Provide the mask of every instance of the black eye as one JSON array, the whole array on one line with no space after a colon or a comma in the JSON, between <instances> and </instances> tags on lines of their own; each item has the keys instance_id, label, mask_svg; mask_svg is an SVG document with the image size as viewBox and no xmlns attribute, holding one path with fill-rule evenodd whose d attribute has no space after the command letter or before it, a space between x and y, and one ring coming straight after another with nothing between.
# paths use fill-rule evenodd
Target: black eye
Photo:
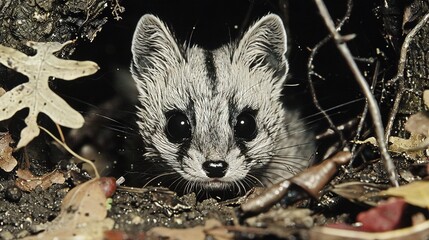
<instances>
[{"instance_id":1,"label":"black eye","mask_svg":"<svg viewBox=\"0 0 429 240\"><path fill-rule=\"evenodd\" d=\"M257 126L254 113L250 112L243 112L237 117L237 121L235 126L234 129L235 136L240 139L247 141L253 140L256 137L257 133Z\"/></svg>"},{"instance_id":2,"label":"black eye","mask_svg":"<svg viewBox=\"0 0 429 240\"><path fill-rule=\"evenodd\" d=\"M165 131L170 142L179 143L191 137L191 127L188 119L186 115L182 113L178 112L174 112L172 113L167 115L167 123Z\"/></svg>"}]
</instances>

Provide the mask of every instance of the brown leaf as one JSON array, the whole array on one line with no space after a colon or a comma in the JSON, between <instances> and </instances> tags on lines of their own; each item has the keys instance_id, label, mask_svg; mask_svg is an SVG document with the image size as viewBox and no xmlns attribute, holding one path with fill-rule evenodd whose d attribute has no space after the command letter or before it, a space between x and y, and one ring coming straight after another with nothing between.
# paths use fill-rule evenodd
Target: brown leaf
<instances>
[{"instance_id":1,"label":"brown leaf","mask_svg":"<svg viewBox=\"0 0 429 240\"><path fill-rule=\"evenodd\" d=\"M11 135L8 133L0 133L0 166L4 171L9 172L13 170L17 164L17 160L12 156L13 149L14 148L10 147L10 143L13 141Z\"/></svg>"},{"instance_id":2,"label":"brown leaf","mask_svg":"<svg viewBox=\"0 0 429 240\"><path fill-rule=\"evenodd\" d=\"M331 179L337 171L339 166L344 165L350 161L351 157L350 152L345 151L341 151L319 164L306 169L289 179L284 180L272 185L266 189L258 196L247 201L240 206L239 212L240 217L245 218L264 212L283 199L287 198L287 202L290 204L309 196L316 198L318 197L321 190ZM287 194L293 191L293 194Z\"/></svg>"},{"instance_id":3,"label":"brown leaf","mask_svg":"<svg viewBox=\"0 0 429 240\"><path fill-rule=\"evenodd\" d=\"M50 222L45 231L33 237L25 238L26 240L35 239L53 239L54 237L57 239L103 239L103 235L104 231L112 229L114 224L113 220L107 217L107 198L103 189L106 187L105 184L109 184L113 181L105 181L102 179L92 179L72 189L65 197L62 204L60 214L51 222Z\"/></svg>"},{"instance_id":4,"label":"brown leaf","mask_svg":"<svg viewBox=\"0 0 429 240\"><path fill-rule=\"evenodd\" d=\"M44 190L50 187L51 185L56 184L62 184L65 182L65 178L63 173L62 173L57 170L47 173L42 176L34 176L29 170L23 169L18 169L16 172L17 177L16 182L17 187L24 191L31 191L35 189L35 188L39 186Z\"/></svg>"},{"instance_id":5,"label":"brown leaf","mask_svg":"<svg viewBox=\"0 0 429 240\"><path fill-rule=\"evenodd\" d=\"M375 196L382 190L387 189L386 185L360 182L347 182L341 183L336 185L330 190L340 196L349 200L353 202L358 202L367 204L373 206L377 205L377 201L373 201L375 200L371 198Z\"/></svg>"}]
</instances>

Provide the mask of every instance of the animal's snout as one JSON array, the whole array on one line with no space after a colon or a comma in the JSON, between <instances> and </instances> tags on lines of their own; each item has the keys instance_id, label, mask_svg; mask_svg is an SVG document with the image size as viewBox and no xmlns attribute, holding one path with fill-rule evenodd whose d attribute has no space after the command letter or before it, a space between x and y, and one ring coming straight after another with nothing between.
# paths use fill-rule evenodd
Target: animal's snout
<instances>
[{"instance_id":1,"label":"animal's snout","mask_svg":"<svg viewBox=\"0 0 429 240\"><path fill-rule=\"evenodd\" d=\"M225 176L228 167L228 163L224 161L218 161L208 160L210 161L205 161L202 165L202 167L206 174L209 178L220 178L224 176Z\"/></svg>"}]
</instances>

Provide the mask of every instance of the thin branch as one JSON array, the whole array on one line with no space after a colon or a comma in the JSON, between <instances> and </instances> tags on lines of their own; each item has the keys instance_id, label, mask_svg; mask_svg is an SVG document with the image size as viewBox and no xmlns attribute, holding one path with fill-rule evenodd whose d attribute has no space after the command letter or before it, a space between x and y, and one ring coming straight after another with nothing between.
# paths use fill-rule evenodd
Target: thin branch
<instances>
[{"instance_id":1,"label":"thin branch","mask_svg":"<svg viewBox=\"0 0 429 240\"><path fill-rule=\"evenodd\" d=\"M360 119L356 132L356 134L354 138L354 142L357 142L361 136L361 134L365 121L368 111L368 101L366 101L365 104L364 108L361 114ZM375 67L372 80L371 86L372 94L374 91L377 80L377 78L379 71L379 65L380 67L379 61L377 61ZM356 154L355 156L357 144L354 144L352 147L351 152L352 156L349 166L352 166L354 160L356 156Z\"/></svg>"},{"instance_id":2,"label":"thin branch","mask_svg":"<svg viewBox=\"0 0 429 240\"><path fill-rule=\"evenodd\" d=\"M390 112L387 124L386 123L385 134L385 139L387 145L390 137L391 131L393 127L396 116L399 110L401 100L403 95L405 91L405 86L404 79L405 78L401 77L399 79L399 84L397 90L397 92L395 98L394 103Z\"/></svg>"},{"instance_id":3,"label":"thin branch","mask_svg":"<svg viewBox=\"0 0 429 240\"><path fill-rule=\"evenodd\" d=\"M338 137L343 147L345 140L343 133L339 131L326 111L323 109L318 100L315 88L313 83L312 76L317 76L321 78L316 72L313 71L314 67L313 62L317 53L318 53L320 48L326 44L332 37L332 35L328 35L315 45L312 49L308 60L307 67L308 72L307 75L308 84L313 103L318 110L323 116L329 124L329 128L333 130ZM338 24L336 28L338 32L349 18L352 10L353 4L352 0L348 0L347 6L347 10L344 16Z\"/></svg>"},{"instance_id":4,"label":"thin branch","mask_svg":"<svg viewBox=\"0 0 429 240\"><path fill-rule=\"evenodd\" d=\"M409 45L411 41L419 30L428 22L429 18L429 13L424 16L424 17L408 34L405 39L401 49L400 57L398 66L398 70L396 76L388 82L389 85L394 83L399 82L399 84L393 107L390 113L387 125L386 124L385 134L386 142L389 139L394 122L400 106L400 102L405 91L405 86L404 77L405 67L407 56L407 52Z\"/></svg>"},{"instance_id":5,"label":"thin branch","mask_svg":"<svg viewBox=\"0 0 429 240\"><path fill-rule=\"evenodd\" d=\"M341 53L361 88L363 93L367 99L370 113L372 117L373 121L378 144L383 161L390 181L393 186L398 186L398 175L396 171L395 166L388 152L386 144L384 137L384 130L381 116L380 111L378 107L377 102L368 84L359 69L350 52L350 51L345 43L345 37L340 35L336 30L334 23L323 1L321 0L314 0L326 25L328 29L331 33L335 40L335 44Z\"/></svg>"},{"instance_id":6,"label":"thin branch","mask_svg":"<svg viewBox=\"0 0 429 240\"><path fill-rule=\"evenodd\" d=\"M50 131L45 128L41 126L38 127L43 130L59 144L65 149L72 155L78 159L90 165L93 169L96 176L96 178L100 178L100 176L96 167L92 161L81 156L76 153L64 142L63 142L52 134Z\"/></svg>"}]
</instances>

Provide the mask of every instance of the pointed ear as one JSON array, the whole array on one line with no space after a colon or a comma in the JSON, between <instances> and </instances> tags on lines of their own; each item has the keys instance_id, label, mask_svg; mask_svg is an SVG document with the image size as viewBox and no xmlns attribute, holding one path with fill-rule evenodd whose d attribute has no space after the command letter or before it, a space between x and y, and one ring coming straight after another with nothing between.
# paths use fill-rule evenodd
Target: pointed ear
<instances>
[{"instance_id":1,"label":"pointed ear","mask_svg":"<svg viewBox=\"0 0 429 240\"><path fill-rule=\"evenodd\" d=\"M182 61L184 61L184 56L174 37L168 28L160 19L155 16L147 13L146 15L142 16L138 23L135 31L133 37L131 50L132 52L132 58L131 71L134 76L141 76L148 73L165 73L168 67L176 65Z\"/></svg>"},{"instance_id":2,"label":"pointed ear","mask_svg":"<svg viewBox=\"0 0 429 240\"><path fill-rule=\"evenodd\" d=\"M251 69L258 68L264 70L272 70L276 72L281 71L284 75L288 70L286 58L287 44L287 39L285 30L281 19L277 15L269 14L257 21L254 25L249 28L240 41L233 55L233 61L243 63Z\"/></svg>"}]
</instances>

